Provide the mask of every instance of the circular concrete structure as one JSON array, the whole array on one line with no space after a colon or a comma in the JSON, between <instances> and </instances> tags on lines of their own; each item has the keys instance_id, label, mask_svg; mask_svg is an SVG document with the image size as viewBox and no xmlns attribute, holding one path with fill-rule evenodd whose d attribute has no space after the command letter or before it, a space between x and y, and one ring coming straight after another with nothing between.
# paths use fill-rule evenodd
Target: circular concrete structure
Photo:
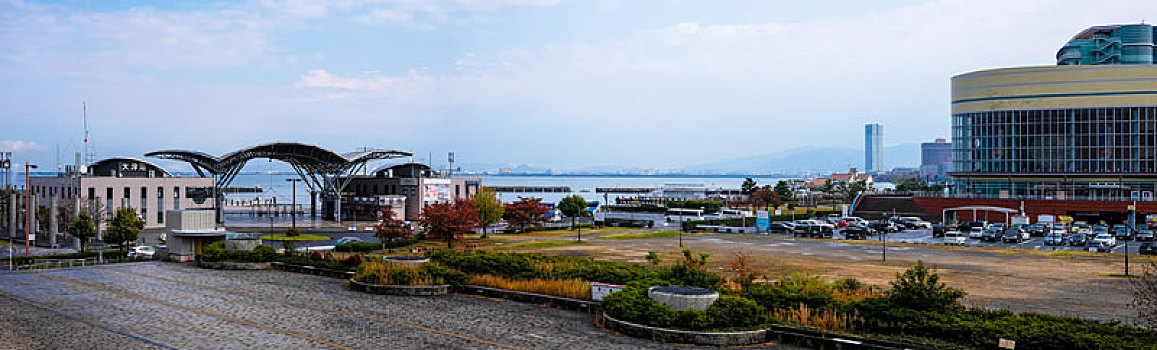
<instances>
[{"instance_id":1,"label":"circular concrete structure","mask_svg":"<svg viewBox=\"0 0 1157 350\"><path fill-rule=\"evenodd\" d=\"M677 311L690 309L705 310L719 298L718 292L709 289L693 287L677 286L656 286L648 289L648 297L655 301L662 303Z\"/></svg>"},{"instance_id":2,"label":"circular concrete structure","mask_svg":"<svg viewBox=\"0 0 1157 350\"><path fill-rule=\"evenodd\" d=\"M382 263L398 263L407 264L420 265L429 261L430 260L428 257L416 256L382 256Z\"/></svg>"}]
</instances>

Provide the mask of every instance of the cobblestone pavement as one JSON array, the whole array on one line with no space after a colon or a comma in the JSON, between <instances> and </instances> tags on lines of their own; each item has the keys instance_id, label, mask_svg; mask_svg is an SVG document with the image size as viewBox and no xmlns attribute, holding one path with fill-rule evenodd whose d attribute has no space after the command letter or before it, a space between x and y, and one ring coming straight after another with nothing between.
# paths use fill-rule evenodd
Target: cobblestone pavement
<instances>
[{"instance_id":1,"label":"cobblestone pavement","mask_svg":"<svg viewBox=\"0 0 1157 350\"><path fill-rule=\"evenodd\" d=\"M85 348L269 349L355 348L426 349L682 349L688 348L610 334L592 325L593 315L508 301L458 295L431 297L407 297L372 295L345 290L340 280L278 271L227 271L199 269L172 263L148 262L0 274L0 310L18 310L0 313L0 339L16 339L12 342L0 341L0 349L15 344L17 348ZM26 335L33 330L47 335L41 336Z\"/></svg>"}]
</instances>

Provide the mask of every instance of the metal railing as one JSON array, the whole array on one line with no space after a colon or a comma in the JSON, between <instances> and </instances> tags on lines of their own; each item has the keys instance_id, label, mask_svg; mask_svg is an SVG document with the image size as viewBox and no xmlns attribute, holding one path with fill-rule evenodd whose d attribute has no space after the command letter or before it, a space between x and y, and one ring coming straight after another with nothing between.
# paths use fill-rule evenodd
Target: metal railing
<instances>
[{"instance_id":1,"label":"metal railing","mask_svg":"<svg viewBox=\"0 0 1157 350\"><path fill-rule=\"evenodd\" d=\"M58 268L72 267L91 266L126 262L133 261L142 261L145 259L137 259L125 257L98 257L67 259L34 259L13 265L10 269L15 270L32 270Z\"/></svg>"}]
</instances>

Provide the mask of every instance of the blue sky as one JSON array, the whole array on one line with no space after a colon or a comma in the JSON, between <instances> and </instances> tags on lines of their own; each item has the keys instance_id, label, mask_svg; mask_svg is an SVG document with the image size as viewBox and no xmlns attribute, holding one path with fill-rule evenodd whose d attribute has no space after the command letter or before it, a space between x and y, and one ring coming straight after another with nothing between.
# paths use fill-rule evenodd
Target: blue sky
<instances>
[{"instance_id":1,"label":"blue sky","mask_svg":"<svg viewBox=\"0 0 1157 350\"><path fill-rule=\"evenodd\" d=\"M940 0L936 1L678 1L446 0L171 2L60 1L36 2L0 1L0 149L16 151L16 159L54 165L58 147L63 159L82 148L81 103L86 101L96 157L135 156L157 149L186 148L217 154L268 141L301 141L344 152L365 146L407 150L441 159L452 150L461 162L480 164L525 164L562 169L608 165L645 168L674 168L791 149L815 147L861 148L864 122L884 123L886 145L927 141L949 135L949 77L964 72L995 67L1053 64L1055 51L1072 35L1089 25L1136 22L1157 11L1153 1L1105 1L1090 7L1087 1Z\"/></svg>"}]
</instances>

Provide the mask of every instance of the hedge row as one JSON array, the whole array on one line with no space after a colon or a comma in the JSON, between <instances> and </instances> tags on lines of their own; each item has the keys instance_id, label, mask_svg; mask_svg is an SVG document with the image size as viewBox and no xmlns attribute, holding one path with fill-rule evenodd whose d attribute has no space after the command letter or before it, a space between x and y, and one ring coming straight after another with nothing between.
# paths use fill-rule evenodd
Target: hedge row
<instances>
[{"instance_id":1,"label":"hedge row","mask_svg":"<svg viewBox=\"0 0 1157 350\"><path fill-rule=\"evenodd\" d=\"M216 241L205 246L202 251L201 259L212 262L271 262L277 258L277 253L272 247L261 245L252 250L232 250L224 247L224 241Z\"/></svg>"},{"instance_id":2,"label":"hedge row","mask_svg":"<svg viewBox=\"0 0 1157 350\"><path fill-rule=\"evenodd\" d=\"M352 242L342 243L335 246L334 250L338 252L369 252L384 249L382 248L388 249L408 246L419 242L419 240L415 238L409 239L397 239L392 241L388 241L384 243L364 242Z\"/></svg>"}]
</instances>

